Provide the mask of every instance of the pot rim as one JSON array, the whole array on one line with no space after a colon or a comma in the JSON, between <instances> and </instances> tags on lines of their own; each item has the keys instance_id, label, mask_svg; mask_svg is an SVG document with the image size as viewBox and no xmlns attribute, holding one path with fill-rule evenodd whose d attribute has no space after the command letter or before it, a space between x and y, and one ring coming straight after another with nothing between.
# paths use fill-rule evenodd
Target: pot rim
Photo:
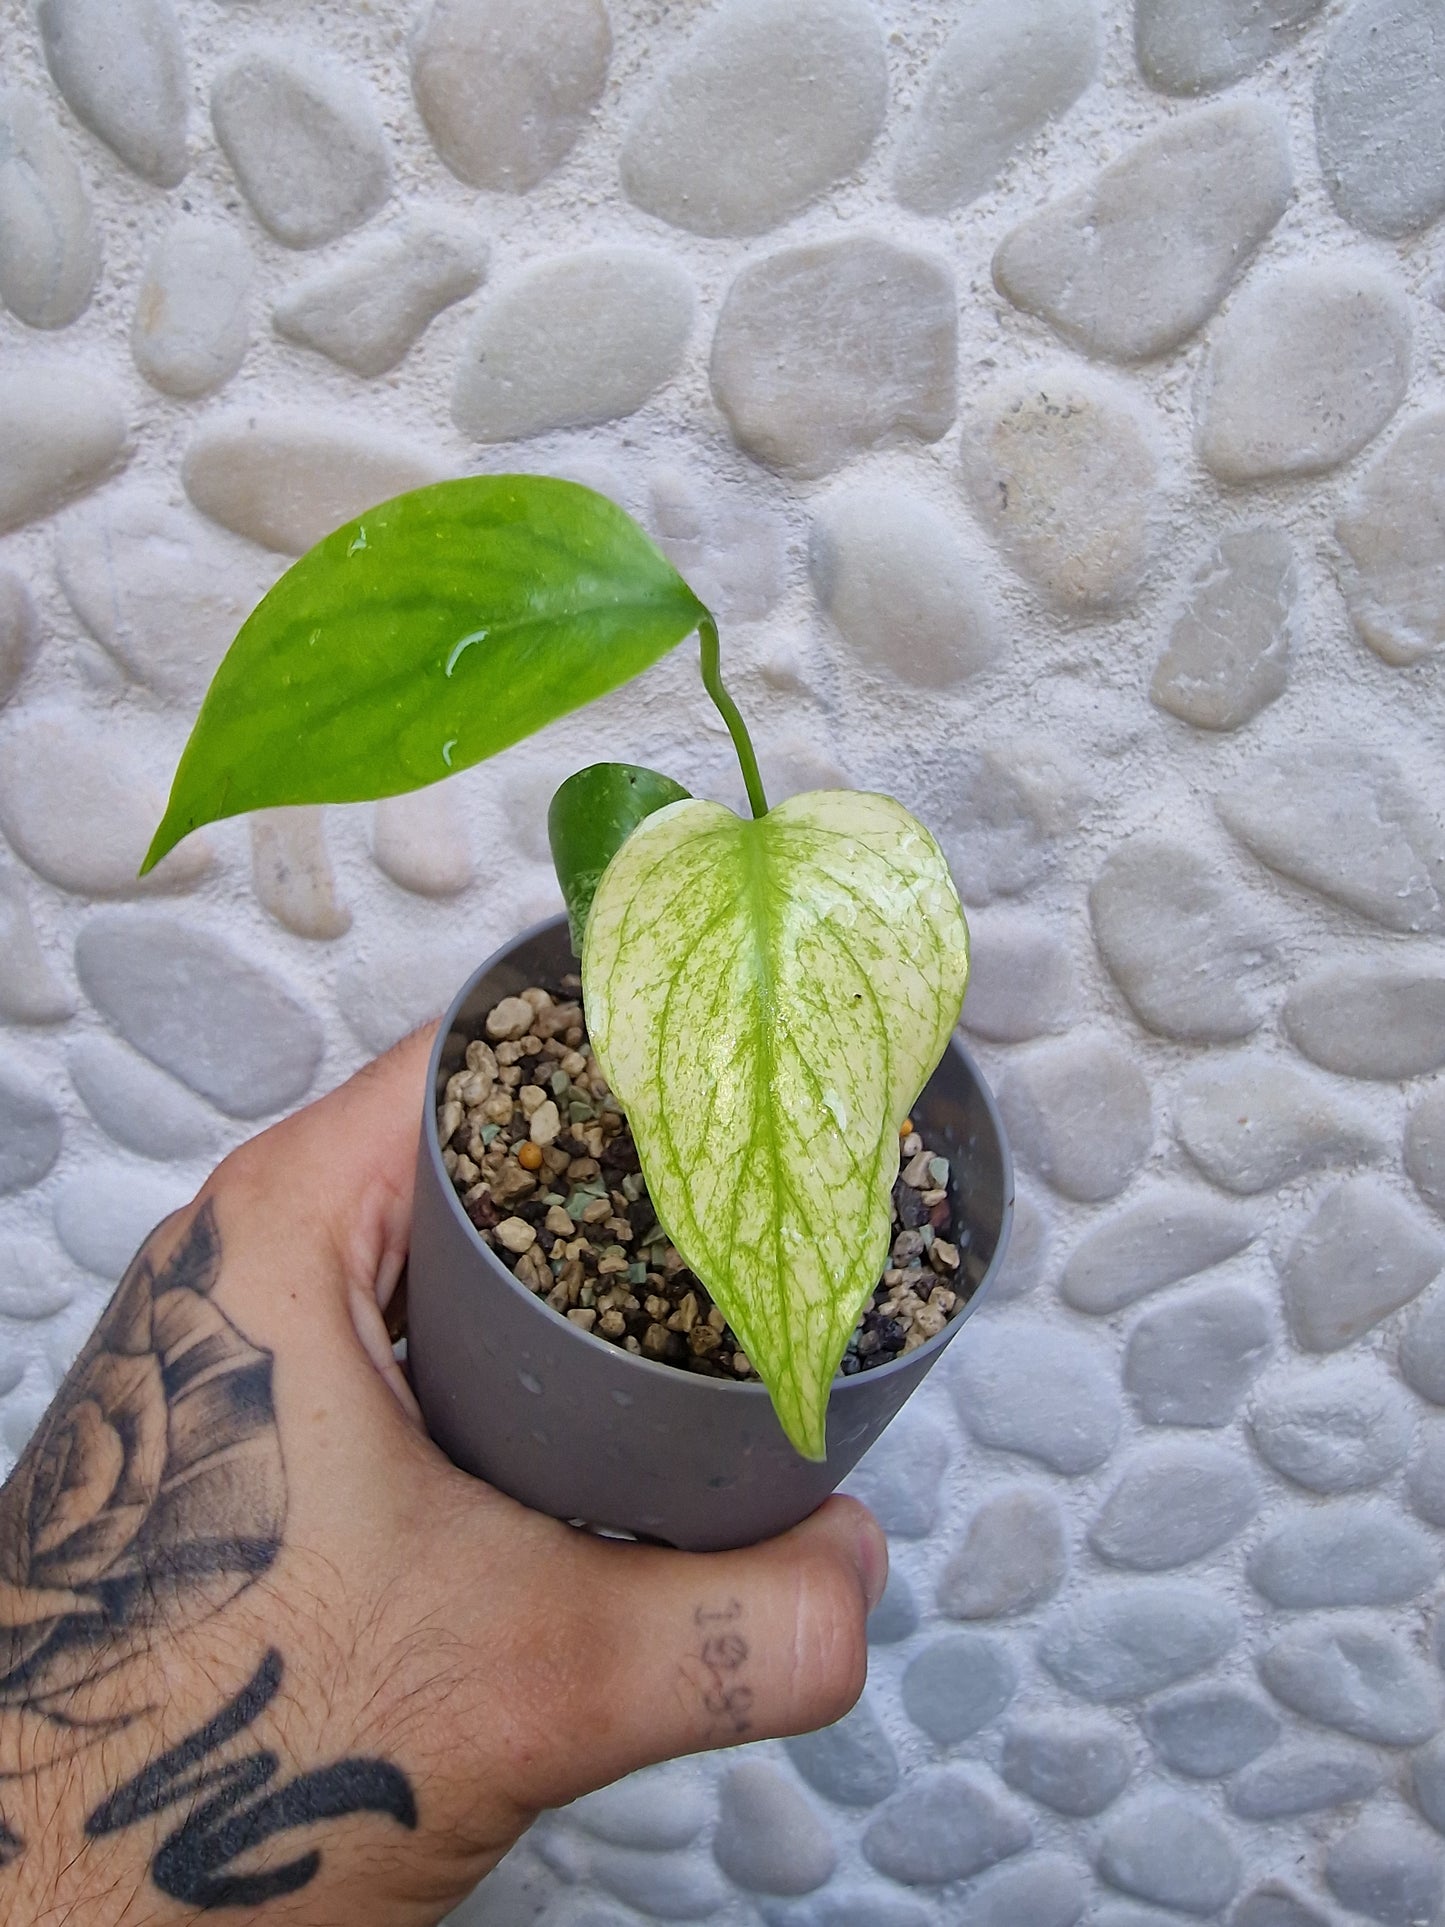
<instances>
[{"instance_id":1,"label":"pot rim","mask_svg":"<svg viewBox=\"0 0 1445 1927\"><path fill-rule=\"evenodd\" d=\"M770 1398L765 1384L755 1376L746 1381L713 1378L631 1352L573 1324L539 1300L480 1238L442 1161L438 1136L436 1095L443 1051L463 1006L480 980L526 943L567 926L564 913L534 922L494 951L464 982L441 1017L429 1057L422 1139L451 1214L464 1229L473 1246L516 1297L536 1313L609 1360L651 1376L662 1374L670 1381L681 1379L707 1393L735 1397ZM863 1383L880 1384L902 1368L942 1349L981 1301L999 1272L1010 1242L1015 1184L1011 1151L994 1095L970 1051L961 1041L955 1025L942 1054L956 1053L972 1078L990 1122L1001 1159L1005 1208L999 1238L987 1267L962 1311L923 1345L890 1360L887 1364L849 1375L834 1373L829 1398Z\"/></svg>"}]
</instances>

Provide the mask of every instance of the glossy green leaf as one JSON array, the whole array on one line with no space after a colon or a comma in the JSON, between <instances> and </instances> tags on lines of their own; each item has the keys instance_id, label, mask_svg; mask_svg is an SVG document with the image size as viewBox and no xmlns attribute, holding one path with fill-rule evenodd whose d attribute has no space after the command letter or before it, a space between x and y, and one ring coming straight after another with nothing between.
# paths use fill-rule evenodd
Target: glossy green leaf
<instances>
[{"instance_id":1,"label":"glossy green leaf","mask_svg":"<svg viewBox=\"0 0 1445 1927\"><path fill-rule=\"evenodd\" d=\"M445 482L386 501L321 541L281 578L245 623L214 678L179 766L167 811L146 858L146 869L202 823L264 806L376 798L419 787L484 759L639 674L695 629L708 613L663 555L621 509L588 488L535 476L481 476Z\"/></svg>"},{"instance_id":2,"label":"glossy green leaf","mask_svg":"<svg viewBox=\"0 0 1445 1927\"><path fill-rule=\"evenodd\" d=\"M677 1248L717 1299L770 1392L783 1427L801 1454L823 1457L827 1396L849 1336L887 1261L901 1122L945 1048L961 1006L968 970L968 934L947 864L930 834L893 799L863 792L820 791L794 797L752 822L707 801L679 802L647 818L616 855L594 897L583 954L584 991L592 1046L629 1119L652 1201Z\"/></svg>"},{"instance_id":3,"label":"glossy green leaf","mask_svg":"<svg viewBox=\"0 0 1445 1927\"><path fill-rule=\"evenodd\" d=\"M568 916L574 952L580 957L587 918L598 883L615 853L646 817L667 804L688 798L689 792L668 776L644 767L604 762L583 769L567 779L554 794L548 813L549 844Z\"/></svg>"}]
</instances>

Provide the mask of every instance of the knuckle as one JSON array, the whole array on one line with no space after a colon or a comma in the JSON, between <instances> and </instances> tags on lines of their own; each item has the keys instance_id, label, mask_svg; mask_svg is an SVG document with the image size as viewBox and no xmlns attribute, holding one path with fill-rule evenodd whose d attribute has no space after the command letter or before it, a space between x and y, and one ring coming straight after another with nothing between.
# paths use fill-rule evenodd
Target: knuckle
<instances>
[{"instance_id":1,"label":"knuckle","mask_svg":"<svg viewBox=\"0 0 1445 1927\"><path fill-rule=\"evenodd\" d=\"M794 1674L803 1704L798 1710L814 1725L829 1724L846 1713L859 1698L867 1676L866 1612L855 1571L838 1555L818 1553L800 1575L795 1617Z\"/></svg>"}]
</instances>

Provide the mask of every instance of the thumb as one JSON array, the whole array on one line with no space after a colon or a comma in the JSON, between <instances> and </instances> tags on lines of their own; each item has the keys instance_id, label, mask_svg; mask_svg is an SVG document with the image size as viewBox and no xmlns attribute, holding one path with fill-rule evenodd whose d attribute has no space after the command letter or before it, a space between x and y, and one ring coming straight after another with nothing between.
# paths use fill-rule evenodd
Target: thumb
<instances>
[{"instance_id":1,"label":"thumb","mask_svg":"<svg viewBox=\"0 0 1445 1927\"><path fill-rule=\"evenodd\" d=\"M836 1496L795 1529L753 1549L717 1554L691 1554L597 1540L582 1541L584 1570L578 1577L590 1594L597 1621L622 1631L608 1664L594 1679L595 1717L575 1720L570 1755L555 1762L562 1783L543 1789L543 1804L554 1805L643 1766L685 1753L814 1730L843 1717L862 1691L867 1672L866 1616L883 1591L888 1562L885 1538L871 1514L855 1500Z\"/></svg>"}]
</instances>

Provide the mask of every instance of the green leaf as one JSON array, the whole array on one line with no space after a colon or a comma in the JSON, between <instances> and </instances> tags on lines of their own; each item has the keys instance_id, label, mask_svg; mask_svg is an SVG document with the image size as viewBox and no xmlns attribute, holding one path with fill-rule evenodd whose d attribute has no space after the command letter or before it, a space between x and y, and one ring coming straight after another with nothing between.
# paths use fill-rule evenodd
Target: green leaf
<instances>
[{"instance_id":1,"label":"green leaf","mask_svg":"<svg viewBox=\"0 0 1445 1927\"><path fill-rule=\"evenodd\" d=\"M821 790L794 797L752 822L710 802L678 802L649 817L620 849L598 887L587 926L582 972L590 1038L606 1077L627 1113L653 1204L674 1243L728 1316L797 1450L822 1458L827 1394L849 1337L887 1262L901 1122L944 1050L961 1006L968 970L967 930L945 859L927 830L889 797Z\"/></svg>"},{"instance_id":2,"label":"green leaf","mask_svg":"<svg viewBox=\"0 0 1445 1927\"><path fill-rule=\"evenodd\" d=\"M690 793L666 775L640 766L603 762L569 776L553 796L548 815L549 844L568 915L573 949L580 957L588 913L600 878L624 841L648 815L670 803L686 799Z\"/></svg>"},{"instance_id":3,"label":"green leaf","mask_svg":"<svg viewBox=\"0 0 1445 1927\"><path fill-rule=\"evenodd\" d=\"M166 813L145 860L146 871L186 834L206 822L264 806L376 798L419 787L484 759L639 674L695 629L708 612L638 526L609 500L575 483L535 476L481 476L445 482L386 501L321 541L281 578L245 623L214 678L179 766Z\"/></svg>"}]
</instances>

